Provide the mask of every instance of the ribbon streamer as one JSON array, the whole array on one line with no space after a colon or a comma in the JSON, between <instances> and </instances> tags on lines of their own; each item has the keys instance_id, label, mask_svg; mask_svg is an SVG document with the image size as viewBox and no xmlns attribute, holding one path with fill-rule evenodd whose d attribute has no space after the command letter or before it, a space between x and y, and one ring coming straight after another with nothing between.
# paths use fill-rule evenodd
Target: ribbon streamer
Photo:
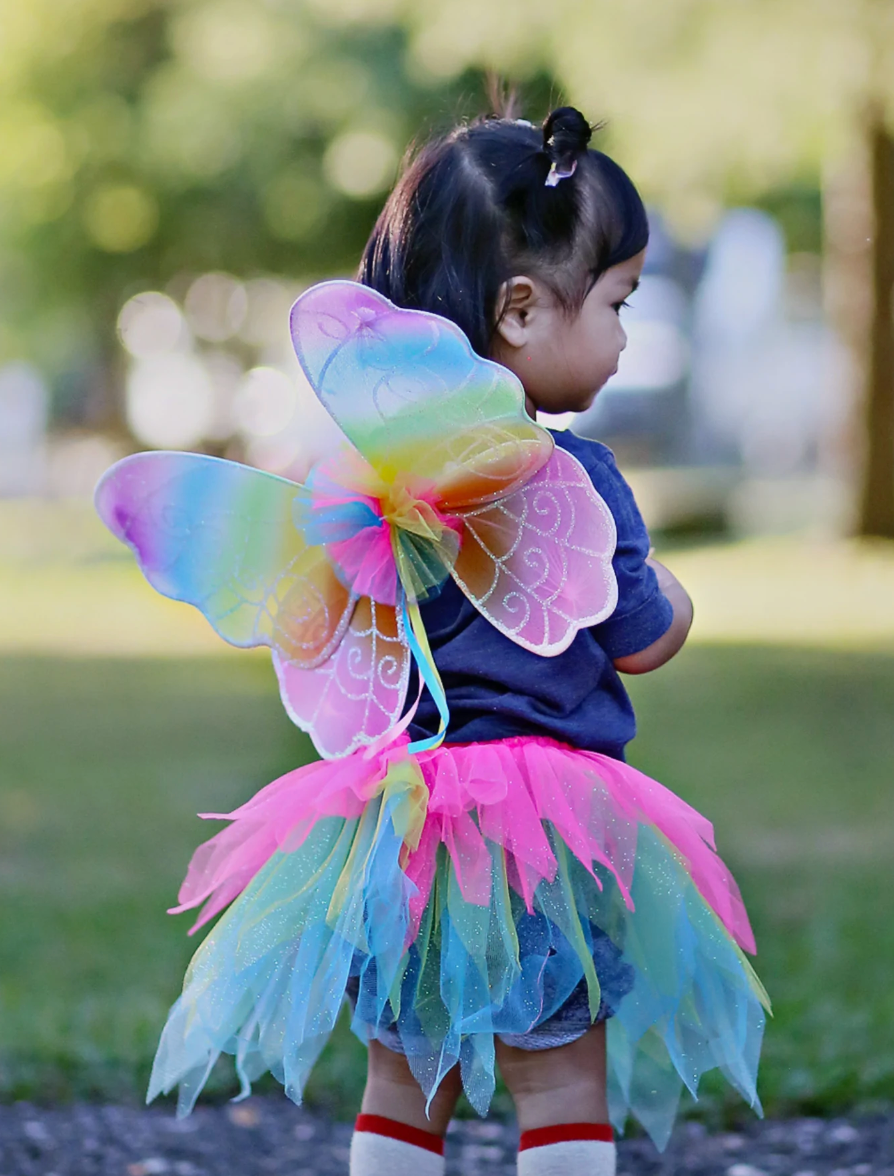
<instances>
[{"instance_id":1,"label":"ribbon streamer","mask_svg":"<svg viewBox=\"0 0 894 1176\"><path fill-rule=\"evenodd\" d=\"M438 747L443 742L449 720L449 710L443 685L432 655L418 604L414 602L408 606L405 591L401 594L400 605L405 633L421 679L430 692L440 715L440 723L438 731L435 735L410 743L407 749L410 754L424 751Z\"/></svg>"}]
</instances>

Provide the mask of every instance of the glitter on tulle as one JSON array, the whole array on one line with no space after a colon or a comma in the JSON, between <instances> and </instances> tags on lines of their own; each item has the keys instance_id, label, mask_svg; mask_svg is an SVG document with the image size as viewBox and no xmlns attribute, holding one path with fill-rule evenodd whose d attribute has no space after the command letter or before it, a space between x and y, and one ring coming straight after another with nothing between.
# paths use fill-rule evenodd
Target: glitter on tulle
<instances>
[{"instance_id":1,"label":"glitter on tulle","mask_svg":"<svg viewBox=\"0 0 894 1176\"><path fill-rule=\"evenodd\" d=\"M195 851L176 911L204 904L197 927L233 903L198 949L164 1031L152 1076L149 1098L180 1084L180 1113L188 1113L220 1052L233 1053L245 1095L253 1079L270 1069L298 1102L311 1067L333 1028L350 978L360 981L352 1028L364 1041L394 1025L414 1074L429 1098L451 1066L460 1063L465 1091L478 1112L485 1113L494 1089L494 1034L522 1035L554 1014L584 980L594 1018L602 999L593 943L607 935L634 973L634 983L608 1023L610 1109L617 1129L633 1113L661 1146L669 1136L683 1084L695 1095L702 1072L718 1067L750 1103L759 1109L755 1081L767 997L741 950L754 951L753 937L737 886L714 848L711 824L663 786L621 762L535 736L474 745L449 745L408 757L405 741L375 753L312 764L281 777L229 815L230 825Z\"/></svg>"}]
</instances>

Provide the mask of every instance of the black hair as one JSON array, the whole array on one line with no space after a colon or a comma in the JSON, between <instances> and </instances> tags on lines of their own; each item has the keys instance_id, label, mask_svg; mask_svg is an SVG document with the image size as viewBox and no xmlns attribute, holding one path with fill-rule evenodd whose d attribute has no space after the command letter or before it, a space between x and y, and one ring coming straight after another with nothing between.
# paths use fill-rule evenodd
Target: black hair
<instances>
[{"instance_id":1,"label":"black hair","mask_svg":"<svg viewBox=\"0 0 894 1176\"><path fill-rule=\"evenodd\" d=\"M648 240L648 221L642 199L628 176L609 156L588 147L593 129L576 108L562 107L552 111L539 130L527 121L496 117L480 118L428 142L411 160L383 208L364 251L357 277L401 307L433 311L452 320L465 332L476 352L487 357L502 308L497 305L500 288L507 279L522 273L544 280L567 311L578 310L600 274L644 250Z\"/></svg>"}]
</instances>

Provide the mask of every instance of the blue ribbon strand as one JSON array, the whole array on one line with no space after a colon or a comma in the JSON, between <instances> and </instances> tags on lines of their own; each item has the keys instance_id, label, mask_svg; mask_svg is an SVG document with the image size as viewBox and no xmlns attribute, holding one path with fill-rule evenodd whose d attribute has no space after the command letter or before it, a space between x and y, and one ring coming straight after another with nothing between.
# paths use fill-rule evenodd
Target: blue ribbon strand
<instances>
[{"instance_id":1,"label":"blue ribbon strand","mask_svg":"<svg viewBox=\"0 0 894 1176\"><path fill-rule=\"evenodd\" d=\"M413 606L415 616L422 631L425 646L418 640L413 622L408 609L406 593L403 592L400 603L402 620L406 638L420 674L434 701L440 716L439 730L435 735L410 743L407 748L408 753L412 754L435 748L443 742L449 720L449 712L445 691L424 635L424 630L417 605Z\"/></svg>"}]
</instances>

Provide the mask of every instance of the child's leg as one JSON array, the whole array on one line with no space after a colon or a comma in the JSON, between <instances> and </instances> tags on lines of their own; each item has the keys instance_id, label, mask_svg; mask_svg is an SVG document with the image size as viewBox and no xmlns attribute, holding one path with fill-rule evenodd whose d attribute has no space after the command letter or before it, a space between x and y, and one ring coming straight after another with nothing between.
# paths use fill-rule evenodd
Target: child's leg
<instances>
[{"instance_id":1,"label":"child's leg","mask_svg":"<svg viewBox=\"0 0 894 1176\"><path fill-rule=\"evenodd\" d=\"M525 1050L496 1041L496 1057L503 1079L514 1101L520 1128L519 1176L613 1176L615 1169L615 1150L607 1112L605 1026L599 1023L571 1044L541 1051Z\"/></svg>"},{"instance_id":2,"label":"child's leg","mask_svg":"<svg viewBox=\"0 0 894 1176\"><path fill-rule=\"evenodd\" d=\"M432 1102L430 1116L426 1116L425 1106L426 1100L404 1057L373 1040L369 1047L367 1082L351 1146L350 1176L442 1176L444 1170L443 1138L452 1117L461 1089L460 1067L455 1067L443 1080Z\"/></svg>"}]
</instances>

